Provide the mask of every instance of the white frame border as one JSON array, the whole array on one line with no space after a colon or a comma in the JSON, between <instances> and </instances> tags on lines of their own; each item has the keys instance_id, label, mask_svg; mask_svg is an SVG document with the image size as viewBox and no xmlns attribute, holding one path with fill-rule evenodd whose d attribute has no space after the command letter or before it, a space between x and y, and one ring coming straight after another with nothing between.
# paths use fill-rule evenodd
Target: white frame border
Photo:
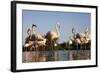
<instances>
[{"instance_id":1,"label":"white frame border","mask_svg":"<svg viewBox=\"0 0 100 73\"><path fill-rule=\"evenodd\" d=\"M96 61L95 63L96 55L96 42L95 44L96 40L96 36L95 33L96 35L96 31L95 27L96 29L96 25L95 22L96 24L95 18L96 20L96 16L95 12L96 14L96 9L89 8L85 8L79 7L81 8L77 7L79 8L75 7L71 7L63 6L64 7L57 6L53 6L47 5L49 6L45 5L47 6L43 5L37 5L31 4L33 5L29 4L31 5L25 4L17 4L16 13L17 17L16 22L17 31L15 32L17 32L16 43L17 46L16 51L16 55L17 53L16 58L16 62L17 70L29 69L33 69L46 68L61 67L69 67L80 66L91 65L95 65ZM44 11L42 10L51 11L56 11L71 12L78 12L91 13L91 37L92 35L91 40L92 38L91 44L91 48L92 46L91 50L92 54L91 52L91 60L87 60L71 61L67 61L67 62L65 61L61 62L63 61L59 62L48 62L42 63L44 62L34 63L22 63L22 48L21 50L22 46L22 9L33 10L40 10Z\"/></svg>"}]
</instances>

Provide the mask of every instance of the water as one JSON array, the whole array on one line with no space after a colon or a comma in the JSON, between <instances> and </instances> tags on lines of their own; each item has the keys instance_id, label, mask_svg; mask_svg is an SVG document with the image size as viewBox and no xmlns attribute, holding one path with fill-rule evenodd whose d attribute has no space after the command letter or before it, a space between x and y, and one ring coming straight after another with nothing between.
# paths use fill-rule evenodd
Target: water
<instances>
[{"instance_id":1,"label":"water","mask_svg":"<svg viewBox=\"0 0 100 73\"><path fill-rule=\"evenodd\" d=\"M77 50L79 51L75 50L69 50L71 51L65 50L61 50L57 51L53 52L55 51L51 52L53 51L45 51L44 55L43 52L44 51L39 51L37 55L35 55L37 54L33 51L28 52L30 51L27 52L23 52L22 55L22 59L24 63L31 62L43 62L47 61L45 62L54 61L64 61L77 60L85 60L90 59L90 50Z\"/></svg>"}]
</instances>

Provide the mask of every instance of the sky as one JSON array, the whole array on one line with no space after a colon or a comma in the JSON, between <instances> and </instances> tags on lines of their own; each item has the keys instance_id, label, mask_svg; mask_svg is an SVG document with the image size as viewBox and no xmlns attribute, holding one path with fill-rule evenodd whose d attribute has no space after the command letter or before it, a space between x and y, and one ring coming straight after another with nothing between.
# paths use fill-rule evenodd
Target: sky
<instances>
[{"instance_id":1,"label":"sky","mask_svg":"<svg viewBox=\"0 0 100 73\"><path fill-rule=\"evenodd\" d=\"M44 35L49 31L55 31L55 26L57 22L60 22L61 24L59 32L60 30L60 34L59 43L66 42L67 42L70 36L72 36L72 31L71 33L73 26L76 30L76 32L80 33L84 33L85 29L87 28L89 29L89 33L92 33L90 32L91 22L91 14L89 13L84 13L80 12L82 13L76 12L60 12L56 11L58 12L54 11L44 11L28 10L23 10L22 13L22 23L23 27L22 31L23 29L23 35L22 33L23 37L22 36L23 40L23 44L27 35L27 30L30 26L31 27L32 24L36 24L37 25L36 32L38 34Z\"/></svg>"}]
</instances>

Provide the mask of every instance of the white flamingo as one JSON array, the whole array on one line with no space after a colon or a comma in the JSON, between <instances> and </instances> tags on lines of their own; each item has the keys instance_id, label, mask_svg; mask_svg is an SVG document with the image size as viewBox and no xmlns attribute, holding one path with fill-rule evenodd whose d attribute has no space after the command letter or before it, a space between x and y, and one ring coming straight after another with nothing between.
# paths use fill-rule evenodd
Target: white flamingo
<instances>
[{"instance_id":1,"label":"white flamingo","mask_svg":"<svg viewBox=\"0 0 100 73\"><path fill-rule=\"evenodd\" d=\"M36 43L40 46L45 46L46 42L46 41L45 37L41 35L36 33L34 29L34 27L38 27L37 26L33 24L32 27L32 35L33 35L35 39L34 39Z\"/></svg>"},{"instance_id":2,"label":"white flamingo","mask_svg":"<svg viewBox=\"0 0 100 73\"><path fill-rule=\"evenodd\" d=\"M33 41L31 41L32 32L30 27L29 29L28 27L27 34L28 35L27 38L26 37L24 46L26 48L33 45Z\"/></svg>"},{"instance_id":3,"label":"white flamingo","mask_svg":"<svg viewBox=\"0 0 100 73\"><path fill-rule=\"evenodd\" d=\"M46 38L50 41L57 41L60 35L60 31L59 33L60 27L60 23L58 21L55 27L55 32L50 31L48 33L47 31ZM55 46L58 44L53 44Z\"/></svg>"},{"instance_id":4,"label":"white flamingo","mask_svg":"<svg viewBox=\"0 0 100 73\"><path fill-rule=\"evenodd\" d=\"M31 41L28 42L30 43L25 43L24 47L28 47L35 43L39 45L37 46L44 46L46 42L46 40L42 35L38 34L36 34L35 29L34 31L33 27L38 27L36 25L32 25L32 27L28 28L27 35L28 33L28 37L29 35L31 39L32 37Z\"/></svg>"},{"instance_id":5,"label":"white flamingo","mask_svg":"<svg viewBox=\"0 0 100 73\"><path fill-rule=\"evenodd\" d=\"M31 41L28 42L30 43L25 43L25 45L23 46L27 47L31 46L34 50L35 51L34 54L34 58L36 63L38 60L38 47L41 46L43 47L42 50L43 48L43 56L44 54L45 49L44 51L45 48L43 46L45 46L46 42L46 39L41 35L36 33L34 29L35 29L37 26L33 24L29 29L29 36L31 36ZM44 57L43 61L47 60L45 59ZM34 27L35 27L35 28L34 28Z\"/></svg>"},{"instance_id":6,"label":"white flamingo","mask_svg":"<svg viewBox=\"0 0 100 73\"><path fill-rule=\"evenodd\" d=\"M46 61L45 54L45 50L44 46L46 45L46 41L45 37L39 34L36 34L35 29L34 31L34 27L38 27L37 26L33 24L32 27L32 35L33 35L35 39L33 40L35 40L35 44L38 46L35 48L36 54L38 55L38 48L36 48L40 46L44 47L41 49L43 50L42 55L42 61ZM38 57L38 56L37 56L37 57Z\"/></svg>"},{"instance_id":7,"label":"white flamingo","mask_svg":"<svg viewBox=\"0 0 100 73\"><path fill-rule=\"evenodd\" d=\"M60 23L58 21L55 27L55 32L49 31L48 33L47 31L46 37L48 41L51 48L50 47L52 55L55 56L54 60L58 60L58 53L53 51L53 48L54 50L57 45L60 34L59 29L60 31Z\"/></svg>"}]
</instances>

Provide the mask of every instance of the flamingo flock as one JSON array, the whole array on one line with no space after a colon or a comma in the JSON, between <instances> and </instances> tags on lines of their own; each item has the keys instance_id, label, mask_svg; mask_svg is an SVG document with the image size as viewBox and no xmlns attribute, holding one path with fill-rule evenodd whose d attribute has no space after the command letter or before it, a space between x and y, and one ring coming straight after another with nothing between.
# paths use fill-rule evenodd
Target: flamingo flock
<instances>
[{"instance_id":1,"label":"flamingo flock","mask_svg":"<svg viewBox=\"0 0 100 73\"><path fill-rule=\"evenodd\" d=\"M35 30L34 30L37 26L33 24L31 27L28 28L27 33L28 34L28 37L26 38L26 41L24 45L25 48L30 48L31 45L31 48L33 48L35 52L34 54L35 62L37 62L38 60L37 58L38 58L38 48L41 46L43 47L42 50L43 50L43 58L45 56L45 47L48 42L50 46L52 47L51 49L53 49L53 46L57 46L57 41L59 37L59 29L60 29L60 23L57 23L55 28L56 28L56 31L55 32L49 31L49 32L47 32L47 34L44 36L36 33ZM45 61L45 58L42 60ZM54 45L53 44L54 44ZM53 45L53 46L52 45Z\"/></svg>"},{"instance_id":2,"label":"flamingo flock","mask_svg":"<svg viewBox=\"0 0 100 73\"><path fill-rule=\"evenodd\" d=\"M79 45L88 44L91 40L91 38L88 31L88 28L86 28L85 32L81 33L76 33L74 28L72 28L73 39L70 39L69 42L70 46L72 44L76 45L74 44Z\"/></svg>"},{"instance_id":3,"label":"flamingo flock","mask_svg":"<svg viewBox=\"0 0 100 73\"><path fill-rule=\"evenodd\" d=\"M70 36L69 39L68 43L69 47L69 50L68 48L69 54L69 59L72 60L73 59L72 55L72 51L69 51L73 48L76 48L77 52L77 59L78 57L82 58L82 56L78 56L82 54L83 50L83 49L87 49L90 48L90 44L91 40L88 29L87 27L86 30L82 33L76 33L75 28L72 28L72 32L73 36L72 39ZM86 46L89 45L89 47Z\"/></svg>"},{"instance_id":4,"label":"flamingo flock","mask_svg":"<svg viewBox=\"0 0 100 73\"><path fill-rule=\"evenodd\" d=\"M35 27L36 28L38 27L34 24L32 24L32 26L28 28L27 33L28 36L27 37L25 40L26 40L24 46L26 48L30 48L34 49L35 53L34 54L34 61L37 62L38 62L38 57L39 59L38 53L39 47L43 47L41 48L43 52L42 53L42 61L45 62L46 61L46 57L45 53L46 47L45 49L46 45L49 45L51 50L54 51L52 50L56 48L55 47L58 45L58 41L60 36L60 29L61 23L59 22L57 22L55 26L55 31L49 31L44 35L37 34L35 31ZM90 35L88 33L88 28L86 29L84 33L76 33L74 28L72 28L73 39L70 38L68 42L69 42L69 45L76 44L76 45L80 45L89 43L89 41L91 41Z\"/></svg>"}]
</instances>

